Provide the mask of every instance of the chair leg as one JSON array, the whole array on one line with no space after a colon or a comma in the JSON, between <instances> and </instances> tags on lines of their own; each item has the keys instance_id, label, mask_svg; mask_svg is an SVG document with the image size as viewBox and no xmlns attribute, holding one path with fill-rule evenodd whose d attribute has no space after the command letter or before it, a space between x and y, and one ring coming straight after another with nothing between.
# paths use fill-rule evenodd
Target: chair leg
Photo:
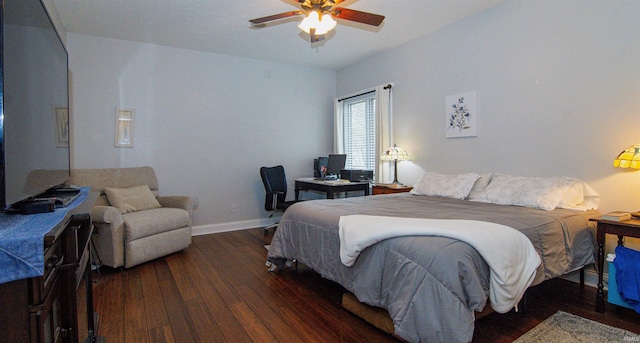
<instances>
[{"instance_id":1,"label":"chair leg","mask_svg":"<svg viewBox=\"0 0 640 343\"><path fill-rule=\"evenodd\" d=\"M101 278L101 273L100 269L102 265L101 260L93 242L92 240L91 243L92 247L91 252L91 269L92 271L96 271L98 276L98 279ZM95 283L99 282L96 280L94 280Z\"/></svg>"},{"instance_id":2,"label":"chair leg","mask_svg":"<svg viewBox=\"0 0 640 343\"><path fill-rule=\"evenodd\" d=\"M278 223L274 223L274 224L269 225L265 227L264 228L264 234L265 236L268 235L270 229L273 228L275 233L275 229L277 229Z\"/></svg>"},{"instance_id":3,"label":"chair leg","mask_svg":"<svg viewBox=\"0 0 640 343\"><path fill-rule=\"evenodd\" d=\"M293 258L295 259L288 260L285 262L285 266L289 268L294 268L294 271L297 272L298 270L298 263L297 259Z\"/></svg>"}]
</instances>

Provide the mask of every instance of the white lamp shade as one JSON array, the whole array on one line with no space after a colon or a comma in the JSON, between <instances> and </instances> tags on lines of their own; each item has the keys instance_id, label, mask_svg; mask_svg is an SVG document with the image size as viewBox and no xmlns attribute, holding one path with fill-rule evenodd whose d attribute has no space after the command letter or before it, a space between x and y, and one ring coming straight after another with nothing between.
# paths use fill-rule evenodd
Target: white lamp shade
<instances>
[{"instance_id":1,"label":"white lamp shade","mask_svg":"<svg viewBox=\"0 0 640 343\"><path fill-rule=\"evenodd\" d=\"M330 14L324 13L321 18L320 15L317 11L311 11L302 21L298 26L301 30L309 34L312 28L316 29L315 30L315 35L321 35L325 34L336 26L337 22L332 18Z\"/></svg>"},{"instance_id":2,"label":"white lamp shade","mask_svg":"<svg viewBox=\"0 0 640 343\"><path fill-rule=\"evenodd\" d=\"M394 161L392 160L402 161L409 160L409 156L407 152L403 149L399 147L397 147L394 143L394 146L387 149L386 149L380 157L381 160L386 161Z\"/></svg>"}]
</instances>

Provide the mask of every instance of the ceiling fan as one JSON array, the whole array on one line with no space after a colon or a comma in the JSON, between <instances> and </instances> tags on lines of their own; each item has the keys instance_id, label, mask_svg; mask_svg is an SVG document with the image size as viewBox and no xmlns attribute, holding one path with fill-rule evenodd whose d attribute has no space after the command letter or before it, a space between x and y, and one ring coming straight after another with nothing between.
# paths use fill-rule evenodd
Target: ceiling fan
<instances>
[{"instance_id":1,"label":"ceiling fan","mask_svg":"<svg viewBox=\"0 0 640 343\"><path fill-rule=\"evenodd\" d=\"M304 15L305 17L298 27L302 30L310 34L310 41L313 43L324 39L324 35L329 31L334 28L337 23L333 18L335 18L357 22L374 26L380 26L385 17L381 15L343 8L334 6L345 0L297 0L300 4L301 10L286 12L249 20L255 26L261 26L268 22L295 16Z\"/></svg>"}]
</instances>

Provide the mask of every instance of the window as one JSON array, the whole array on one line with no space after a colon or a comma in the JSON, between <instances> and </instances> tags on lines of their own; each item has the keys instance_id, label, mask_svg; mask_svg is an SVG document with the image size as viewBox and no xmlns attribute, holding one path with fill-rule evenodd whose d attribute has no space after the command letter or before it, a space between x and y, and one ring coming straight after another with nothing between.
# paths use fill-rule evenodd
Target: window
<instances>
[{"instance_id":1,"label":"window","mask_svg":"<svg viewBox=\"0 0 640 343\"><path fill-rule=\"evenodd\" d=\"M392 84L378 85L372 89L365 90L355 95L334 99L334 153L347 154L346 168L372 170L376 182L383 183L390 179L391 174L390 164L381 162L379 157L383 150L391 146L393 142L392 131L392 101L391 94Z\"/></svg>"},{"instance_id":2,"label":"window","mask_svg":"<svg viewBox=\"0 0 640 343\"><path fill-rule=\"evenodd\" d=\"M342 100L343 117L344 151L347 155L346 169L360 169L376 171L376 138L375 111L376 101L375 92L370 92L359 96Z\"/></svg>"}]
</instances>

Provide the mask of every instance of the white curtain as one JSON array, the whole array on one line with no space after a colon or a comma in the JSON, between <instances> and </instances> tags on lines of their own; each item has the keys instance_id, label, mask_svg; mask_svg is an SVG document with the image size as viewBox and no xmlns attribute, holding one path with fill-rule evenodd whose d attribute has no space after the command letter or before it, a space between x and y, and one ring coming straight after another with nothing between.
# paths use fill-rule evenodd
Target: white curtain
<instances>
[{"instance_id":1,"label":"white curtain","mask_svg":"<svg viewBox=\"0 0 640 343\"><path fill-rule=\"evenodd\" d=\"M381 161L380 156L384 150L393 145L393 128L392 105L392 84L379 85L375 88L376 96L376 149L377 153L376 158L376 164L378 168L375 179L376 183L391 183L393 179L393 169L390 163Z\"/></svg>"},{"instance_id":2,"label":"white curtain","mask_svg":"<svg viewBox=\"0 0 640 343\"><path fill-rule=\"evenodd\" d=\"M376 105L375 113L376 119L376 163L377 169L375 172L375 181L378 183L390 183L393 179L393 169L390 163L382 162L380 156L384 150L393 145L392 108L392 98L391 93L393 84L392 83L381 85L375 87ZM344 139L343 108L340 99L352 96L352 95L334 99L334 152L339 154L344 153ZM371 90L365 90L354 94L365 93Z\"/></svg>"},{"instance_id":3,"label":"white curtain","mask_svg":"<svg viewBox=\"0 0 640 343\"><path fill-rule=\"evenodd\" d=\"M335 98L334 101L334 153L339 154L344 154L344 127L343 123L344 119L343 111L343 107L339 100L339 98Z\"/></svg>"}]
</instances>

